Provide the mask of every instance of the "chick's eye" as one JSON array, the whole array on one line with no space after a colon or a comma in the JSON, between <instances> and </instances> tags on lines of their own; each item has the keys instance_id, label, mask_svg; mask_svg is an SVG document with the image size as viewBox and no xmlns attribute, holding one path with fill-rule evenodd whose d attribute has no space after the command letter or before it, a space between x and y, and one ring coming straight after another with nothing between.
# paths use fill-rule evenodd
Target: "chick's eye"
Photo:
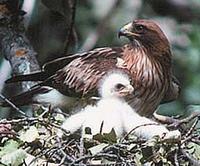
<instances>
[{"instance_id":1,"label":"chick's eye","mask_svg":"<svg viewBox=\"0 0 200 166\"><path fill-rule=\"evenodd\" d=\"M124 88L126 87L122 84L118 84L114 87L118 90L120 90Z\"/></svg>"},{"instance_id":2,"label":"chick's eye","mask_svg":"<svg viewBox=\"0 0 200 166\"><path fill-rule=\"evenodd\" d=\"M135 30L140 33L143 33L145 29L146 28L142 25L135 25Z\"/></svg>"}]
</instances>

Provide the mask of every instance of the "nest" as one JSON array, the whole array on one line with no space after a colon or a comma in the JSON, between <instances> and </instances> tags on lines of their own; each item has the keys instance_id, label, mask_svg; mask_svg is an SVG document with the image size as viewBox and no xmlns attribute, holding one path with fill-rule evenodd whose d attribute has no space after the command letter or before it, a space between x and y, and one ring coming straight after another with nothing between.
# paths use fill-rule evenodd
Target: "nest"
<instances>
[{"instance_id":1,"label":"nest","mask_svg":"<svg viewBox=\"0 0 200 166\"><path fill-rule=\"evenodd\" d=\"M64 165L108 165L106 164L115 165L142 165L146 164L153 165L170 165L174 166L185 165L200 165L200 145L200 140L199 129L197 126L200 114L195 113L183 119L178 119L165 117L165 123L169 123L166 126L170 129L178 129L181 133L181 138L178 140L163 140L159 137L155 137L149 140L138 138L129 133L121 139L117 139L114 129L109 133L98 134L94 136L87 134L82 138L79 132L71 134L61 128L62 121L66 118L67 115L60 112L53 112L48 110L40 114L38 110L35 116L8 120L5 119L0 121L1 149L0 156L2 165L18 165L22 164L27 165L47 165L51 166ZM63 130L64 135L61 139L56 134L58 130Z\"/></svg>"}]
</instances>

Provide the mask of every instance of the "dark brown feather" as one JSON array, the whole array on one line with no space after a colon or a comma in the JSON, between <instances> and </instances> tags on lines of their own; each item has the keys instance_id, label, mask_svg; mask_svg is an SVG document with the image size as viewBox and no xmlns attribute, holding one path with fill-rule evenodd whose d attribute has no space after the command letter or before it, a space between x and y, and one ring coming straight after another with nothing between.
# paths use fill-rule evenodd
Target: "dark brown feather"
<instances>
[{"instance_id":1,"label":"dark brown feather","mask_svg":"<svg viewBox=\"0 0 200 166\"><path fill-rule=\"evenodd\" d=\"M6 79L6 83L12 83L22 81L42 81L48 78L49 76L49 75L45 73L47 72L40 71L38 72L37 72L25 75L18 75L14 76L11 78L7 80Z\"/></svg>"},{"instance_id":2,"label":"dark brown feather","mask_svg":"<svg viewBox=\"0 0 200 166\"><path fill-rule=\"evenodd\" d=\"M90 52L88 52L87 56L77 58L70 63L62 69L58 70L55 74L45 81L44 80L43 85L47 85L59 90L62 93L69 96L86 97L95 95L96 97L97 95L97 86L99 81L108 71L117 69L117 65L116 67L117 61L116 57L122 57L122 49L120 48L100 48L102 49L97 49L93 50Z\"/></svg>"},{"instance_id":3,"label":"dark brown feather","mask_svg":"<svg viewBox=\"0 0 200 166\"><path fill-rule=\"evenodd\" d=\"M170 85L168 90L162 100L161 103L162 104L170 102L176 100L181 92L180 82L179 82L175 76L172 76L172 83Z\"/></svg>"}]
</instances>

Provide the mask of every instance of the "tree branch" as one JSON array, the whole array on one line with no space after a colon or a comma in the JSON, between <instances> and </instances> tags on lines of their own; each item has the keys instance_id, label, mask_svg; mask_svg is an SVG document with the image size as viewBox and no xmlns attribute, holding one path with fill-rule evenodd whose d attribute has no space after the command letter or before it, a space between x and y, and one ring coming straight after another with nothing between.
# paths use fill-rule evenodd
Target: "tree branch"
<instances>
[{"instance_id":1,"label":"tree branch","mask_svg":"<svg viewBox=\"0 0 200 166\"><path fill-rule=\"evenodd\" d=\"M19 0L0 0L0 47L1 51L4 56L9 62L12 68L13 74L17 75L20 74L27 74L31 72L40 70L36 57L37 53L34 50L26 36L25 37L24 31L25 31L23 23L23 18L24 12L20 10ZM27 83L22 83L22 87L23 91L25 91L29 89L33 84L32 82L25 82Z\"/></svg>"},{"instance_id":2,"label":"tree branch","mask_svg":"<svg viewBox=\"0 0 200 166\"><path fill-rule=\"evenodd\" d=\"M188 123L192 120L196 118L199 118L200 117L200 113L198 112L194 112L189 116L183 119L174 119L174 118L162 115L159 115L159 114L155 112L154 114L154 118L162 123L168 124L168 127L171 128L178 128L180 125Z\"/></svg>"},{"instance_id":3,"label":"tree branch","mask_svg":"<svg viewBox=\"0 0 200 166\"><path fill-rule=\"evenodd\" d=\"M75 20L76 12L76 8L77 0L73 0L73 2L70 0L68 2L71 9L71 13L70 24L68 31L68 33L64 46L64 54L67 54L68 52L68 48L70 43L70 39L73 34L76 34L74 28Z\"/></svg>"}]
</instances>

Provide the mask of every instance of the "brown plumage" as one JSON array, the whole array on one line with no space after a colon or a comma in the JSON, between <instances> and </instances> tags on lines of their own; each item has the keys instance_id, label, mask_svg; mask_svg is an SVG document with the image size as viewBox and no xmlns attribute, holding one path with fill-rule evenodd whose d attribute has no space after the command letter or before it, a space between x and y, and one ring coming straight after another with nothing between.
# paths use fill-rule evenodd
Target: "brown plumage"
<instances>
[{"instance_id":1,"label":"brown plumage","mask_svg":"<svg viewBox=\"0 0 200 166\"><path fill-rule=\"evenodd\" d=\"M133 86L135 90L134 93L128 100L132 107L142 115L151 116L161 101L162 102L167 102L176 99L179 93L179 86L172 75L171 68L171 54L169 42L164 34L157 24L149 20L136 20L122 27L118 35L127 37L131 42L121 47L116 47L112 48L108 47L95 49L87 52L72 55L55 60L44 65L42 72L31 74L24 76L17 76L10 79L6 82L27 81L43 81L37 86L49 86L56 89L66 96L81 97L97 96L97 88L99 80L110 70L122 70L128 73L131 77Z\"/></svg>"}]
</instances>

